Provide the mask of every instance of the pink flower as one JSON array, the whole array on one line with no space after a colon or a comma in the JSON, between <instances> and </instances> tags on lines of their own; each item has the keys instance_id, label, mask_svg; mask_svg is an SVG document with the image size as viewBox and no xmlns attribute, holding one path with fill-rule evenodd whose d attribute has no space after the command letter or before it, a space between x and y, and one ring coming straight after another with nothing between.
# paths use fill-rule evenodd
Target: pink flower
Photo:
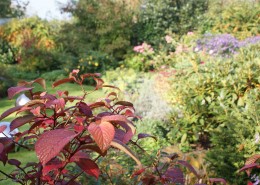
<instances>
[{"instance_id":1,"label":"pink flower","mask_svg":"<svg viewBox=\"0 0 260 185\"><path fill-rule=\"evenodd\" d=\"M188 32L187 35L194 35L194 33L192 32Z\"/></svg>"},{"instance_id":2,"label":"pink flower","mask_svg":"<svg viewBox=\"0 0 260 185\"><path fill-rule=\"evenodd\" d=\"M134 51L138 53L142 53L146 52L153 53L154 51L152 47L150 46L152 45L148 45L148 44L144 42L144 43L141 44L143 45L135 46L133 49Z\"/></svg>"},{"instance_id":3,"label":"pink flower","mask_svg":"<svg viewBox=\"0 0 260 185\"><path fill-rule=\"evenodd\" d=\"M165 39L168 44L172 42L173 40L173 38L171 36L167 35L166 34Z\"/></svg>"}]
</instances>

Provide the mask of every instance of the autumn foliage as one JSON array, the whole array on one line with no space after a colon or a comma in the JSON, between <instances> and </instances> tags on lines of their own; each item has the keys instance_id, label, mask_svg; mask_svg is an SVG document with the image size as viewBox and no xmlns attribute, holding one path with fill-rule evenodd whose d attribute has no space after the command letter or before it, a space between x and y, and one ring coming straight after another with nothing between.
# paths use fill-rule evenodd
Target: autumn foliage
<instances>
[{"instance_id":1,"label":"autumn foliage","mask_svg":"<svg viewBox=\"0 0 260 185\"><path fill-rule=\"evenodd\" d=\"M31 99L26 105L12 108L3 113L0 118L2 119L13 113L22 114L11 122L11 131L26 124L29 125L28 129L21 133L16 134L13 138L5 138L5 142L0 142L0 159L4 164L8 163L17 167L16 171L6 175L13 180L21 184L33 183L34 184L55 184L59 183L63 184L76 182L77 176L71 176L66 169L67 165L75 164L83 170L78 176L84 172L91 176L99 178L100 170L96 162L100 156L105 156L109 149L116 148L122 150L128 154L141 166L141 164L136 156L130 151L126 145L132 138L135 133L135 129L134 125L129 119L134 116L134 110L133 105L129 102L121 101L117 101L117 95L114 91L104 98L92 103L86 103L85 99L91 92L87 92L83 89L83 96L70 96L68 91L59 91L55 94L49 94L46 92L34 92L32 86L36 83L41 85L45 90L45 82L42 78L29 82L21 81L17 87L13 87L8 90L9 98L13 98L16 94L28 91ZM15 145L18 145L35 151L39 161L38 163L30 163L23 167L21 166L20 162L15 159L8 159L8 153L12 151ZM103 87L117 88L110 86L103 85L103 80L99 78L99 74L87 74L78 76L78 70L74 70L68 78L55 82L53 87L69 82L74 82L82 86L84 79L91 77L97 82L93 92ZM34 148L29 148L23 145L26 140L31 140L35 142ZM6 128L0 127L1 133Z\"/></svg>"}]
</instances>

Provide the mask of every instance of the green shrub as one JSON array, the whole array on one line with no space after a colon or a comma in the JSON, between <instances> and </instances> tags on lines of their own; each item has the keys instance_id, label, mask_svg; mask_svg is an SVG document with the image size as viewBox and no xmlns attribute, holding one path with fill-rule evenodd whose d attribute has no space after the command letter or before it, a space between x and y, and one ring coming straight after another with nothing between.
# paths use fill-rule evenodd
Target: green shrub
<instances>
[{"instance_id":1,"label":"green shrub","mask_svg":"<svg viewBox=\"0 0 260 185\"><path fill-rule=\"evenodd\" d=\"M0 98L6 97L7 95L7 89L13 85L14 85L14 81L7 71L6 70L6 66L1 64L0 65L0 72L1 70L0 79Z\"/></svg>"},{"instance_id":2,"label":"green shrub","mask_svg":"<svg viewBox=\"0 0 260 185\"><path fill-rule=\"evenodd\" d=\"M106 70L117 67L119 64L120 63L116 63L114 58L107 54L102 52L96 51L87 51L87 52L80 54L79 59L76 64L70 67L73 69L73 67L77 66L77 68L84 72L103 72ZM69 66L68 64L67 66Z\"/></svg>"},{"instance_id":3,"label":"green shrub","mask_svg":"<svg viewBox=\"0 0 260 185\"><path fill-rule=\"evenodd\" d=\"M236 104L233 104L228 107L226 107L222 114L225 115L226 110L226 116L219 116L218 118L221 125L211 134L212 136L211 140L213 148L207 153L207 159L210 165L209 171L214 171L218 176L224 177L233 184L239 184L243 185L245 181L246 175L243 173L237 173L238 169L239 169L244 165L244 161L251 156L260 152L260 147L259 138L260 128L259 126L260 122L258 117L260 114L260 103L259 99L260 91L258 88L247 91L243 96L241 101Z\"/></svg>"},{"instance_id":4,"label":"green shrub","mask_svg":"<svg viewBox=\"0 0 260 185\"><path fill-rule=\"evenodd\" d=\"M16 62L15 55L15 53L16 49L10 46L10 44L0 36L0 60L2 64L12 64Z\"/></svg>"},{"instance_id":5,"label":"green shrub","mask_svg":"<svg viewBox=\"0 0 260 185\"><path fill-rule=\"evenodd\" d=\"M71 2L74 6L64 8L64 11L71 13L74 18L76 18L72 22L64 24L62 28L62 33L59 37L59 41L64 45L65 50L74 55L78 56L82 53L89 51L97 51L101 53L105 53L112 56L117 60L112 62L121 61L129 48L130 44L130 37L132 30L133 20L133 16L135 8L130 6L130 4L134 4L136 1L126 2L128 1L110 0L103 1L101 0L87 0L71 1ZM113 67L113 63L111 63Z\"/></svg>"},{"instance_id":6,"label":"green shrub","mask_svg":"<svg viewBox=\"0 0 260 185\"><path fill-rule=\"evenodd\" d=\"M143 3L142 8L140 12L139 19L135 27L135 35L140 43L141 42L146 41L155 44L159 42L165 35L166 29L174 33L180 34L184 34L195 29L198 25L198 23L202 20L204 12L207 10L208 2L207 0L178 0L174 1L170 0L148 0Z\"/></svg>"},{"instance_id":7,"label":"green shrub","mask_svg":"<svg viewBox=\"0 0 260 185\"><path fill-rule=\"evenodd\" d=\"M39 72L35 72L27 71L23 68L20 67L22 66L20 66L16 64L17 65L6 65L6 68L5 69L10 76L17 81L22 79L27 80L32 80L37 78L41 75L40 74Z\"/></svg>"},{"instance_id":8,"label":"green shrub","mask_svg":"<svg viewBox=\"0 0 260 185\"><path fill-rule=\"evenodd\" d=\"M226 33L233 34L236 38L243 39L247 37L259 34L260 30L259 26L260 22L259 16L260 12L260 6L259 2L240 0L224 1L216 0L218 1L213 0L215 1L211 1L211 5L209 10L205 17L202 25L200 29L203 33L207 32L216 33Z\"/></svg>"},{"instance_id":9,"label":"green shrub","mask_svg":"<svg viewBox=\"0 0 260 185\"><path fill-rule=\"evenodd\" d=\"M46 72L41 74L41 77L48 81L56 81L62 79L66 77L65 72L62 70L52 70L54 71Z\"/></svg>"},{"instance_id":10,"label":"green shrub","mask_svg":"<svg viewBox=\"0 0 260 185\"><path fill-rule=\"evenodd\" d=\"M260 81L259 77L260 71L260 57L258 52L260 44L241 49L240 53L228 59L215 58L210 58L206 61L202 62L199 53L192 57L179 61L175 64L176 74L172 77L170 95L175 110L172 117L173 126L171 130L168 134L168 138L171 138L174 143L179 142L182 150L186 151L192 148L211 148L208 158L216 175L227 179L234 184L238 184L243 180L234 172L241 167L246 158L252 154L259 152L259 144L253 142L259 123L258 115L259 113L259 87ZM231 172L225 174L226 170ZM226 139L224 143L224 135ZM240 149L243 145L244 149Z\"/></svg>"}]
</instances>

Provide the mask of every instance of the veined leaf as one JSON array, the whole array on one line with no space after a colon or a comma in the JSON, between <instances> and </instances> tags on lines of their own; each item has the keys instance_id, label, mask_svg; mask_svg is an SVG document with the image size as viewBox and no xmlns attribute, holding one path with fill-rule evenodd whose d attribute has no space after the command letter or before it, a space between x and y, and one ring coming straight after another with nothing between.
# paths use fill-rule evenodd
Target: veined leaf
<instances>
[{"instance_id":1,"label":"veined leaf","mask_svg":"<svg viewBox=\"0 0 260 185\"><path fill-rule=\"evenodd\" d=\"M123 143L121 141L117 140L114 139L111 143L111 147L112 146L124 152L128 155L133 159L134 159L137 164L139 168L142 168L142 165L140 161L136 155Z\"/></svg>"},{"instance_id":2,"label":"veined leaf","mask_svg":"<svg viewBox=\"0 0 260 185\"><path fill-rule=\"evenodd\" d=\"M73 131L72 131L65 129L56 129L58 130L53 130L43 133L37 141L35 145L35 149L37 156L42 164L43 164L43 166L53 158L56 157L69 142L78 135Z\"/></svg>"},{"instance_id":3,"label":"veined leaf","mask_svg":"<svg viewBox=\"0 0 260 185\"><path fill-rule=\"evenodd\" d=\"M100 148L102 152L105 152L110 146L111 142L114 138L115 134L115 130L113 125L110 123L105 121L101 121L100 125L94 122L93 122L88 126L88 130L94 139L97 144Z\"/></svg>"}]
</instances>

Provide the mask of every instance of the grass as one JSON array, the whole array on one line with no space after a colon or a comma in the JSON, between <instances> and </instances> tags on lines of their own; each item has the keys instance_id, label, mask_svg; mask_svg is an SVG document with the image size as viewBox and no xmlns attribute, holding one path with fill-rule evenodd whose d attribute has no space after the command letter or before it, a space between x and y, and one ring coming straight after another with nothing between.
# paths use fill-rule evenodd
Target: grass
<instances>
[{"instance_id":1,"label":"grass","mask_svg":"<svg viewBox=\"0 0 260 185\"><path fill-rule=\"evenodd\" d=\"M68 91L70 96L79 96L83 94L82 91L81 87L75 84L68 83L59 86L54 89L52 88L51 87L52 82L46 81L47 92L51 94L56 93L57 90L66 91ZM34 151L32 151L20 150L20 151L13 153L9 154L9 159L13 159L12 158L20 160L23 164L34 161L34 162L38 161ZM5 111L14 106L15 104L15 99L16 99L18 95L11 100L7 98L0 99L0 115ZM91 93L86 97L86 101L89 102L94 101L100 98L104 95L104 91L99 90L93 93ZM0 173L0 185L4 185L9 184L7 185L18 184L16 183L15 183L10 180L1 180L6 178ZM3 166L3 165L0 161L0 170L9 173L13 170L13 166L9 165ZM16 114L12 114L5 119L0 121L7 121L9 122L15 119ZM84 85L83 87L85 91L90 92L95 88L93 87L88 85ZM34 91L35 92L44 90L39 86L41 85L36 85ZM26 125L18 129L21 131L28 129L29 125Z\"/></svg>"}]
</instances>

